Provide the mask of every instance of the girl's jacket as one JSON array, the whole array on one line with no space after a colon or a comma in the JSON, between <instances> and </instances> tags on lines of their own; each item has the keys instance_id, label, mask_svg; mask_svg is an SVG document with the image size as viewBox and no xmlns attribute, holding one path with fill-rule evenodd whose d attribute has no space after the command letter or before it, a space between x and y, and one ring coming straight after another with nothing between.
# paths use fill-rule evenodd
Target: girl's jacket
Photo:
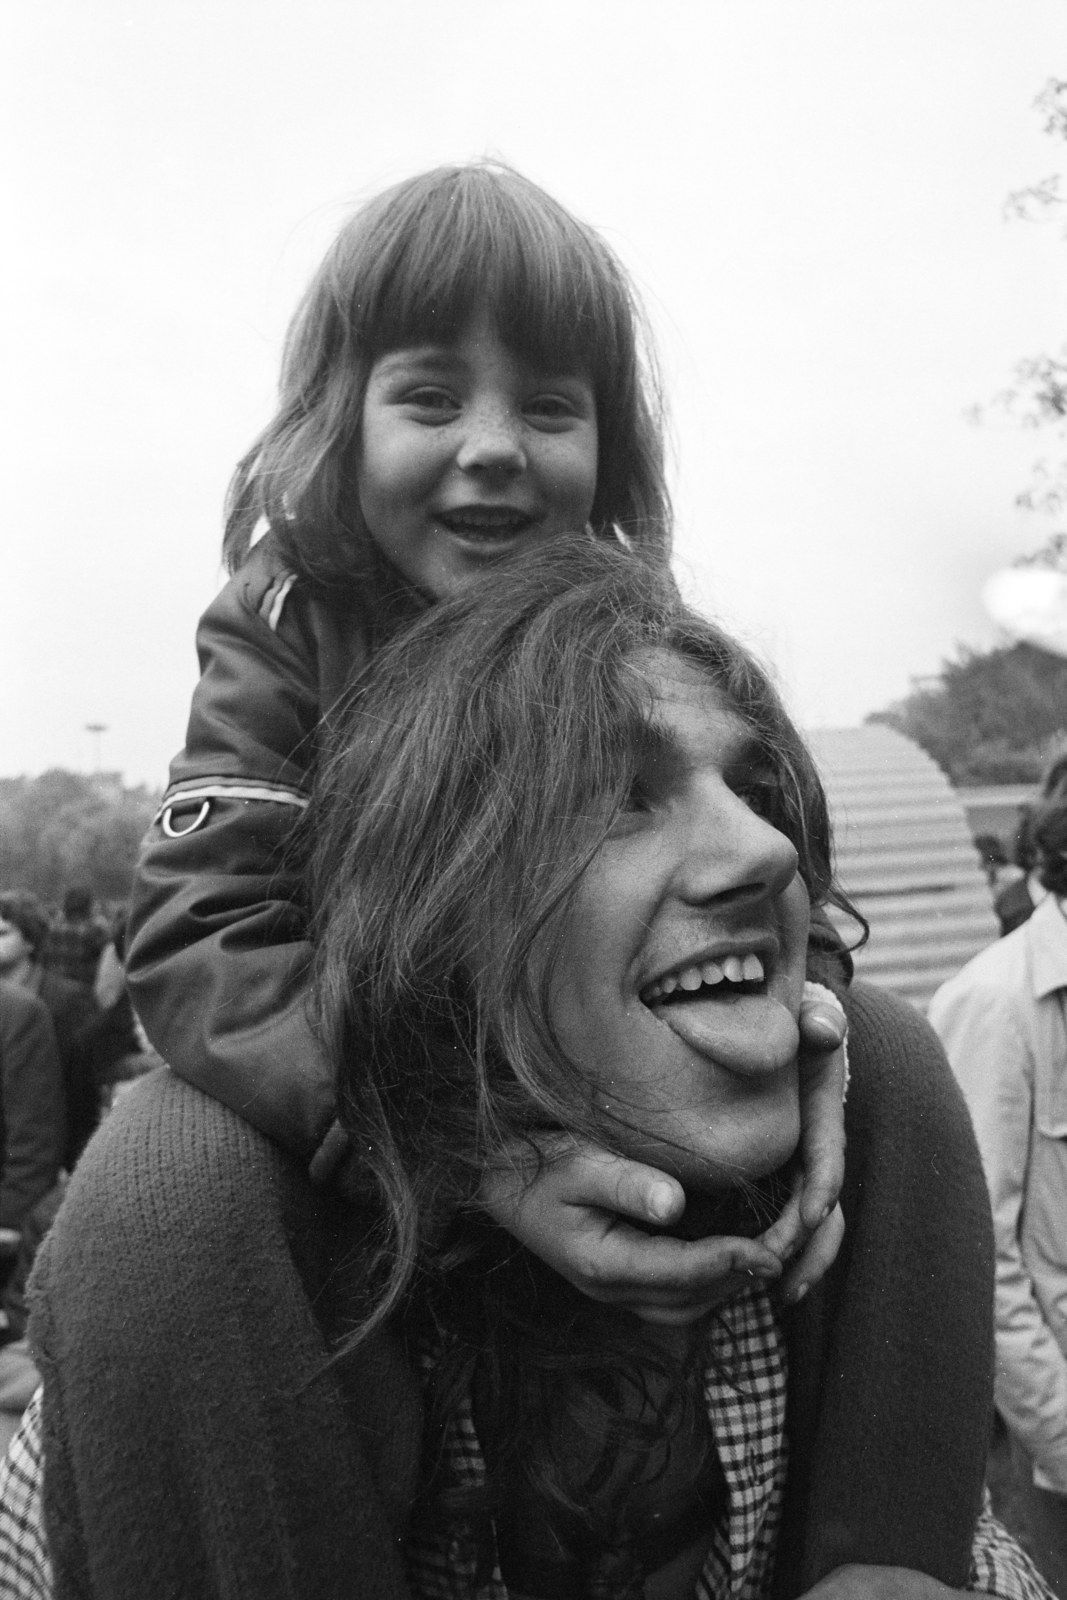
<instances>
[{"instance_id":1,"label":"girl's jacket","mask_svg":"<svg viewBox=\"0 0 1067 1600\"><path fill-rule=\"evenodd\" d=\"M178 1074L222 1101L297 1155L330 1169L345 1147L339 1131L321 1148L334 1120L333 1078L312 1036L304 1006L309 960L302 874L287 858L288 838L309 801L322 721L369 655L368 628L351 590L325 590L293 575L268 532L204 614L196 638L202 674L192 702L185 748L172 765L169 787L142 848L130 911L127 974L134 1006L154 1047Z\"/></svg>"},{"instance_id":2,"label":"girl's jacket","mask_svg":"<svg viewBox=\"0 0 1067 1600\"><path fill-rule=\"evenodd\" d=\"M311 1032L305 1009L310 952L303 877L290 846L292 830L309 803L323 722L371 651L365 610L353 589L326 590L294 575L268 532L205 613L196 636L202 676L194 695L185 748L172 765L171 781L142 849L131 902L126 971L133 1004L154 1047L181 1077L212 1095L311 1166L313 1178L344 1182L348 1141L335 1119L334 1078ZM814 919L809 957L810 975L828 983L851 974L851 964L830 924Z\"/></svg>"}]
</instances>

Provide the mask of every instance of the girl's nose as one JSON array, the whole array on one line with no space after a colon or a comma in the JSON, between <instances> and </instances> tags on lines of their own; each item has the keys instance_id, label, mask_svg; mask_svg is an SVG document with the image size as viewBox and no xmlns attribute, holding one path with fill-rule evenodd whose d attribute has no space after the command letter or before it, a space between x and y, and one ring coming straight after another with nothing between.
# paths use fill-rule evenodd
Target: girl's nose
<instances>
[{"instance_id":1,"label":"girl's nose","mask_svg":"<svg viewBox=\"0 0 1067 1600\"><path fill-rule=\"evenodd\" d=\"M471 410L456 459L461 470L472 472L497 473L511 475L525 470L526 458L522 440L521 417L507 404L502 400L480 404Z\"/></svg>"},{"instance_id":2,"label":"girl's nose","mask_svg":"<svg viewBox=\"0 0 1067 1600\"><path fill-rule=\"evenodd\" d=\"M692 810L686 843L677 875L678 889L684 899L697 904L717 899L731 904L776 897L785 891L797 873L798 859L796 848L784 834L737 795L723 788Z\"/></svg>"}]
</instances>

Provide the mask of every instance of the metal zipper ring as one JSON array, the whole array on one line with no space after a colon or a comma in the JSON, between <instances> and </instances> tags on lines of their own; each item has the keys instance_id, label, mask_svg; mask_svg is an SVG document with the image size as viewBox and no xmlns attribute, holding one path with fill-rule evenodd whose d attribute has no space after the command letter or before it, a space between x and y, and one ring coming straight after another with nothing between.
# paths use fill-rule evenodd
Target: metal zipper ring
<instances>
[{"instance_id":1,"label":"metal zipper ring","mask_svg":"<svg viewBox=\"0 0 1067 1600\"><path fill-rule=\"evenodd\" d=\"M199 811L191 823L182 829L175 829L171 822L173 807L169 806L163 812L161 818L161 825L165 835L174 839L180 839L192 833L198 829L208 816L211 803L207 798L201 804Z\"/></svg>"}]
</instances>

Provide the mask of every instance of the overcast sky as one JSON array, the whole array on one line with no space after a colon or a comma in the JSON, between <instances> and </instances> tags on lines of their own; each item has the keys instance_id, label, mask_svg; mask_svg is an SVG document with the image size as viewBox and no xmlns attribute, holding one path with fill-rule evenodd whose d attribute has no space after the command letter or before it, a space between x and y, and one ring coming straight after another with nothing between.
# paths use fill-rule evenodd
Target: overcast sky
<instances>
[{"instance_id":1,"label":"overcast sky","mask_svg":"<svg viewBox=\"0 0 1067 1600\"><path fill-rule=\"evenodd\" d=\"M969 425L964 410L1003 387L1017 358L1057 345L1067 333L1067 243L1050 227L1002 220L1005 193L1067 166L1067 152L1043 136L1032 103L1049 76L1067 77L1066 0L456 0L5 0L3 293L4 582L0 775L92 765L86 722L107 723L102 764L155 785L180 744L195 673L194 624L219 584L220 507L232 465L270 414L282 335L301 288L350 206L382 186L430 164L488 154L505 157L602 230L635 273L660 340L672 417L679 570L692 595L738 630L775 665L794 710L807 725L852 725L937 667L960 641L984 648L998 639L977 598L987 574L1045 540L1056 525L1012 505L1040 445L1036 435Z\"/></svg>"}]
</instances>

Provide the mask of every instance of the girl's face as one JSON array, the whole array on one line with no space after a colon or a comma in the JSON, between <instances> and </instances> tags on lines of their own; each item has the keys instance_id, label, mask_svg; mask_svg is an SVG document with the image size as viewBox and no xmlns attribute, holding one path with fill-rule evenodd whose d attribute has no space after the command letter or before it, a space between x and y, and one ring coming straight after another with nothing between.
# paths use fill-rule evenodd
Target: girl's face
<instances>
[{"instance_id":1,"label":"girl's face","mask_svg":"<svg viewBox=\"0 0 1067 1600\"><path fill-rule=\"evenodd\" d=\"M372 538L389 560L419 589L436 599L446 598L486 565L530 544L582 529L591 515L597 476L597 422L593 389L584 374L540 371L507 350L484 311L474 317L454 343L400 349L380 357L371 368L362 415L358 477L361 510Z\"/></svg>"},{"instance_id":2,"label":"girl's face","mask_svg":"<svg viewBox=\"0 0 1067 1600\"><path fill-rule=\"evenodd\" d=\"M789 1158L798 1140L797 1021L804 979L809 905L792 843L762 815L776 777L744 724L696 669L680 658L656 651L643 664L655 700L636 793L579 884L573 910L555 947L552 1019L569 1057L589 1072L596 1104L633 1155L671 1172L692 1189L717 1189L774 1171Z\"/></svg>"}]
</instances>

